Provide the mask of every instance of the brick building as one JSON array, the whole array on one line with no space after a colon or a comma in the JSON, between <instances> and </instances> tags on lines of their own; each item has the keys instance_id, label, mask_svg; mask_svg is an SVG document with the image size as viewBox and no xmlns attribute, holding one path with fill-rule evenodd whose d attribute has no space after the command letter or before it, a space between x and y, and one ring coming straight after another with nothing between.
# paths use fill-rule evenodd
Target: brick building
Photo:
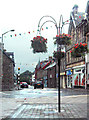
<instances>
[{"instance_id":1,"label":"brick building","mask_svg":"<svg viewBox=\"0 0 89 120\"><path fill-rule=\"evenodd\" d=\"M56 73L56 63L54 61L54 63L50 65L46 68L47 72L47 87L50 88L56 88L57 86Z\"/></svg>"},{"instance_id":2,"label":"brick building","mask_svg":"<svg viewBox=\"0 0 89 120\"><path fill-rule=\"evenodd\" d=\"M36 66L35 71L35 79L38 80L43 80L44 86L44 87L48 87L48 69L45 69L49 66L52 65L52 64L54 61L52 57L48 57L50 58L47 60L41 61L40 60ZM55 74L56 74L56 73L55 72Z\"/></svg>"}]
</instances>

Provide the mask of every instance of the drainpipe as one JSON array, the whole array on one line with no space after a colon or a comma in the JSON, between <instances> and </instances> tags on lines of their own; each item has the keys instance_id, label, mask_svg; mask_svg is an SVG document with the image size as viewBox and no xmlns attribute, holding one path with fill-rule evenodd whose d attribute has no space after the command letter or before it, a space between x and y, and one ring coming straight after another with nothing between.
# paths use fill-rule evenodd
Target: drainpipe
<instances>
[{"instance_id":1,"label":"drainpipe","mask_svg":"<svg viewBox=\"0 0 89 120\"><path fill-rule=\"evenodd\" d=\"M87 60L86 62L87 58L87 54L85 52L85 90L87 87L86 76L87 69L86 71L87 68L86 65Z\"/></svg>"}]
</instances>

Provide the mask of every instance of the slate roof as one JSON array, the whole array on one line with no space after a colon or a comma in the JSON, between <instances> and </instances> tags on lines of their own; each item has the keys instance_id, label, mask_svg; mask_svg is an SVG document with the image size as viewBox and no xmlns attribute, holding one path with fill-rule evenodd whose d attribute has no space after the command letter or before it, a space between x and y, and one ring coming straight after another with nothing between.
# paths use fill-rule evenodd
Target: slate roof
<instances>
[{"instance_id":1,"label":"slate roof","mask_svg":"<svg viewBox=\"0 0 89 120\"><path fill-rule=\"evenodd\" d=\"M88 13L89 15L89 1L87 2L86 13Z\"/></svg>"},{"instance_id":2,"label":"slate roof","mask_svg":"<svg viewBox=\"0 0 89 120\"><path fill-rule=\"evenodd\" d=\"M69 35L71 33L71 29L73 25L75 29L82 21L83 20L85 19L85 13L83 12L78 12L77 10L77 14L76 12L75 14L73 10L70 14L70 22L68 32ZM74 7L73 6L73 8L74 8Z\"/></svg>"},{"instance_id":3,"label":"slate roof","mask_svg":"<svg viewBox=\"0 0 89 120\"><path fill-rule=\"evenodd\" d=\"M14 59L12 58L10 58L10 53L15 54L12 52L7 52L3 51L3 55L4 53L13 63L15 67ZM1 51L1 47L0 49Z\"/></svg>"},{"instance_id":4,"label":"slate roof","mask_svg":"<svg viewBox=\"0 0 89 120\"><path fill-rule=\"evenodd\" d=\"M78 12L77 14L74 14L72 11L71 13L70 17L71 15L71 20L73 20L73 24L74 22L75 26L78 26L85 17L84 15L86 14L82 12Z\"/></svg>"},{"instance_id":5,"label":"slate roof","mask_svg":"<svg viewBox=\"0 0 89 120\"><path fill-rule=\"evenodd\" d=\"M9 52L4 52L3 50L3 54L5 54L12 62L15 67L14 59L9 57L11 56L7 53ZM13 53L13 52L12 51L12 53Z\"/></svg>"},{"instance_id":6,"label":"slate roof","mask_svg":"<svg viewBox=\"0 0 89 120\"><path fill-rule=\"evenodd\" d=\"M56 65L56 62L52 63L54 64L49 65L46 69L52 68L52 67Z\"/></svg>"}]
</instances>

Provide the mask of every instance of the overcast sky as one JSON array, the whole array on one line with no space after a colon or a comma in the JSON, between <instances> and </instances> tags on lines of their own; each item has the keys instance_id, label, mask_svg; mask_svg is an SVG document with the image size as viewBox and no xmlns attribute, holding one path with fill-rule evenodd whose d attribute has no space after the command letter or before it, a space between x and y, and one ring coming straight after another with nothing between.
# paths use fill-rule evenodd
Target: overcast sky
<instances>
[{"instance_id":1,"label":"overcast sky","mask_svg":"<svg viewBox=\"0 0 89 120\"><path fill-rule=\"evenodd\" d=\"M19 66L21 68L21 72L23 72L26 70L34 71L36 65L39 60L43 60L47 58L52 55L53 51L56 50L56 46L54 46L53 41L53 37L55 37L57 33L56 30L55 25L52 23L47 23L43 26L43 30L41 31L41 35L49 40L48 41L47 45L48 47L48 52L46 53L41 53L33 54L32 49L30 49L31 45L30 39L31 41L36 35L40 35L37 32L38 27L38 23L41 17L47 15L49 15L56 19L57 24L59 24L59 20L61 13L63 16L64 21L70 18L70 12L71 12L74 5L77 4L79 7L79 12L85 12L86 5L88 0L0 0L0 36L4 33L12 29L16 29L15 30L14 32L10 32L4 35L3 39L4 41L4 47L6 50L11 52L12 51L14 52L15 64L16 62L15 72ZM49 19L47 18L45 18L41 20L41 25L47 20ZM63 28L63 32L67 33L67 30L68 26L66 26ZM45 28L48 27L48 29ZM30 34L28 33L29 31L30 33ZM16 33L16 37L15 35Z\"/></svg>"}]
</instances>

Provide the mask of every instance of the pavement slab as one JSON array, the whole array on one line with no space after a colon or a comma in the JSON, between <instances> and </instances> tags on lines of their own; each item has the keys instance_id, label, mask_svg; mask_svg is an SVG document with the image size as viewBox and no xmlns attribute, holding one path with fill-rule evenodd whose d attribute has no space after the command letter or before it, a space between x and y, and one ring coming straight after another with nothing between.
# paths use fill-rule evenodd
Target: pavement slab
<instances>
[{"instance_id":1,"label":"pavement slab","mask_svg":"<svg viewBox=\"0 0 89 120\"><path fill-rule=\"evenodd\" d=\"M7 117L8 118L87 118L87 112L86 105L84 104L80 105L82 104L61 104L61 111L59 114L58 109L58 105L57 103L53 104L46 103L44 104L33 104L25 103L19 107L18 110L17 109L14 113Z\"/></svg>"}]
</instances>

